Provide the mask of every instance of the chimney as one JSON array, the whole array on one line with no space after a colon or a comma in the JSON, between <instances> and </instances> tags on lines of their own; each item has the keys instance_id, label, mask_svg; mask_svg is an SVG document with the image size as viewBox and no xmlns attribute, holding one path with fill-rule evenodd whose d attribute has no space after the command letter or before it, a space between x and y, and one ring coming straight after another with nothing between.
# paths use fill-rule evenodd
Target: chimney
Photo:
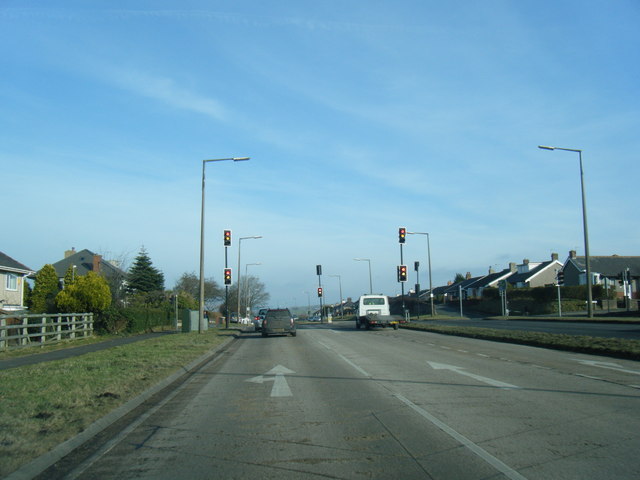
<instances>
[{"instance_id":1,"label":"chimney","mask_svg":"<svg viewBox=\"0 0 640 480\"><path fill-rule=\"evenodd\" d=\"M472 276L470 272L467 272L465 278L468 280L472 278Z\"/></svg>"},{"instance_id":2,"label":"chimney","mask_svg":"<svg viewBox=\"0 0 640 480\"><path fill-rule=\"evenodd\" d=\"M551 256L551 260L554 261L558 260L558 254L556 253L552 253Z\"/></svg>"},{"instance_id":3,"label":"chimney","mask_svg":"<svg viewBox=\"0 0 640 480\"><path fill-rule=\"evenodd\" d=\"M93 256L93 260L92 271L94 271L96 273L100 273L100 266L102 258L101 255L94 254Z\"/></svg>"},{"instance_id":4,"label":"chimney","mask_svg":"<svg viewBox=\"0 0 640 480\"><path fill-rule=\"evenodd\" d=\"M530 260L525 258L524 260L523 258L523 263L524 265L528 265L530 261Z\"/></svg>"},{"instance_id":5,"label":"chimney","mask_svg":"<svg viewBox=\"0 0 640 480\"><path fill-rule=\"evenodd\" d=\"M576 257L576 251L574 250L570 250L569 255L571 259L575 259Z\"/></svg>"},{"instance_id":6,"label":"chimney","mask_svg":"<svg viewBox=\"0 0 640 480\"><path fill-rule=\"evenodd\" d=\"M495 274L494 268L493 270L492 266L490 266L488 272L489 275L493 274L494 272Z\"/></svg>"},{"instance_id":7,"label":"chimney","mask_svg":"<svg viewBox=\"0 0 640 480\"><path fill-rule=\"evenodd\" d=\"M515 273L517 270L517 266L515 262L510 262L509 264L509 268L512 273Z\"/></svg>"},{"instance_id":8,"label":"chimney","mask_svg":"<svg viewBox=\"0 0 640 480\"><path fill-rule=\"evenodd\" d=\"M65 259L75 254L76 253L75 248L76 247L72 247L71 250L66 250L64 254L64 257Z\"/></svg>"}]
</instances>

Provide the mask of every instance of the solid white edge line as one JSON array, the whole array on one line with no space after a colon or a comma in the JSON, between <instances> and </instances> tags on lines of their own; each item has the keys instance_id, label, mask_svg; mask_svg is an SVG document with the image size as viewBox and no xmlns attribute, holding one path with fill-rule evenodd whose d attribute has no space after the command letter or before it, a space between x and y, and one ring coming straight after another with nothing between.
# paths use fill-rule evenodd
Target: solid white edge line
<instances>
[{"instance_id":1,"label":"solid white edge line","mask_svg":"<svg viewBox=\"0 0 640 480\"><path fill-rule=\"evenodd\" d=\"M480 447L467 438L450 427L435 417L400 394L395 393L394 396L412 409L417 413L470 450L486 462L512 480L527 480L525 477Z\"/></svg>"}]
</instances>

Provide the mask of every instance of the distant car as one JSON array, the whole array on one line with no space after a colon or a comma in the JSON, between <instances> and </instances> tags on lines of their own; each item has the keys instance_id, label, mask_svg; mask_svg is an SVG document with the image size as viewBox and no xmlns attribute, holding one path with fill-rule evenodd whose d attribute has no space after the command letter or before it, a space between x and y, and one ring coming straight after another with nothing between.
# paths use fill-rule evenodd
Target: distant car
<instances>
[{"instance_id":1,"label":"distant car","mask_svg":"<svg viewBox=\"0 0 640 480\"><path fill-rule=\"evenodd\" d=\"M258 314L254 317L253 322L253 326L254 324L255 331L260 331L262 326L262 323L266 314L268 310L268 308L263 308L258 311Z\"/></svg>"},{"instance_id":2,"label":"distant car","mask_svg":"<svg viewBox=\"0 0 640 480\"><path fill-rule=\"evenodd\" d=\"M285 335L289 334L292 336L296 336L296 324L289 310L290 309L270 309L267 311L261 326L261 332L263 337L270 335Z\"/></svg>"}]
</instances>

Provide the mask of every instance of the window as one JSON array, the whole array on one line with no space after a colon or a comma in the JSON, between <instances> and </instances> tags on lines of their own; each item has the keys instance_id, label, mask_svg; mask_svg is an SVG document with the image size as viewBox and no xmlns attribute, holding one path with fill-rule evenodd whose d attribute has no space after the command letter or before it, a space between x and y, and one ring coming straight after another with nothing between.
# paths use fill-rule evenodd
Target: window
<instances>
[{"instance_id":1,"label":"window","mask_svg":"<svg viewBox=\"0 0 640 480\"><path fill-rule=\"evenodd\" d=\"M385 298L377 298L373 297L375 298L366 298L363 300L363 304L366 305L384 305L385 303Z\"/></svg>"},{"instance_id":2,"label":"window","mask_svg":"<svg viewBox=\"0 0 640 480\"><path fill-rule=\"evenodd\" d=\"M17 290L17 275L9 273L7 273L6 276L6 290L18 291Z\"/></svg>"}]
</instances>

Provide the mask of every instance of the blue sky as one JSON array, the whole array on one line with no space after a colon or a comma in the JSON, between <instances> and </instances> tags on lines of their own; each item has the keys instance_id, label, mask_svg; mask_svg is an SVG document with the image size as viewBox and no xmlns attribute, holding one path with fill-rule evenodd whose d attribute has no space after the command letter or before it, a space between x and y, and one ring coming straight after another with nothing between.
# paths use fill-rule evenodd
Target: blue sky
<instances>
[{"instance_id":1,"label":"blue sky","mask_svg":"<svg viewBox=\"0 0 640 480\"><path fill-rule=\"evenodd\" d=\"M242 241L242 264L262 262L248 269L265 283L275 305L307 304L307 291L315 304L315 264L322 264L326 301L338 301L338 274L345 297L368 292L368 265L352 258L371 258L374 291L392 295L400 292L395 270L399 262L398 227L430 233L434 285L444 284L459 272L481 275L514 262L547 260L556 251L563 261L571 248L584 255L578 156L571 152L538 150L540 144L583 150L591 255L639 255L640 227L635 214L640 173L640 3L634 0L518 1L292 1L0 1L0 167L4 202L0 250L35 270L61 259L71 246L131 262L143 244L170 289L183 272L198 272L202 159L250 156L251 161L207 163L206 202L206 274L220 281L224 264L222 230L231 227L235 238L258 235L263 239ZM426 237L413 235L404 246L405 264L426 266ZM237 267L237 244L229 250L231 267ZM416 281L412 267L407 289ZM429 284L423 267L420 284Z\"/></svg>"}]
</instances>

